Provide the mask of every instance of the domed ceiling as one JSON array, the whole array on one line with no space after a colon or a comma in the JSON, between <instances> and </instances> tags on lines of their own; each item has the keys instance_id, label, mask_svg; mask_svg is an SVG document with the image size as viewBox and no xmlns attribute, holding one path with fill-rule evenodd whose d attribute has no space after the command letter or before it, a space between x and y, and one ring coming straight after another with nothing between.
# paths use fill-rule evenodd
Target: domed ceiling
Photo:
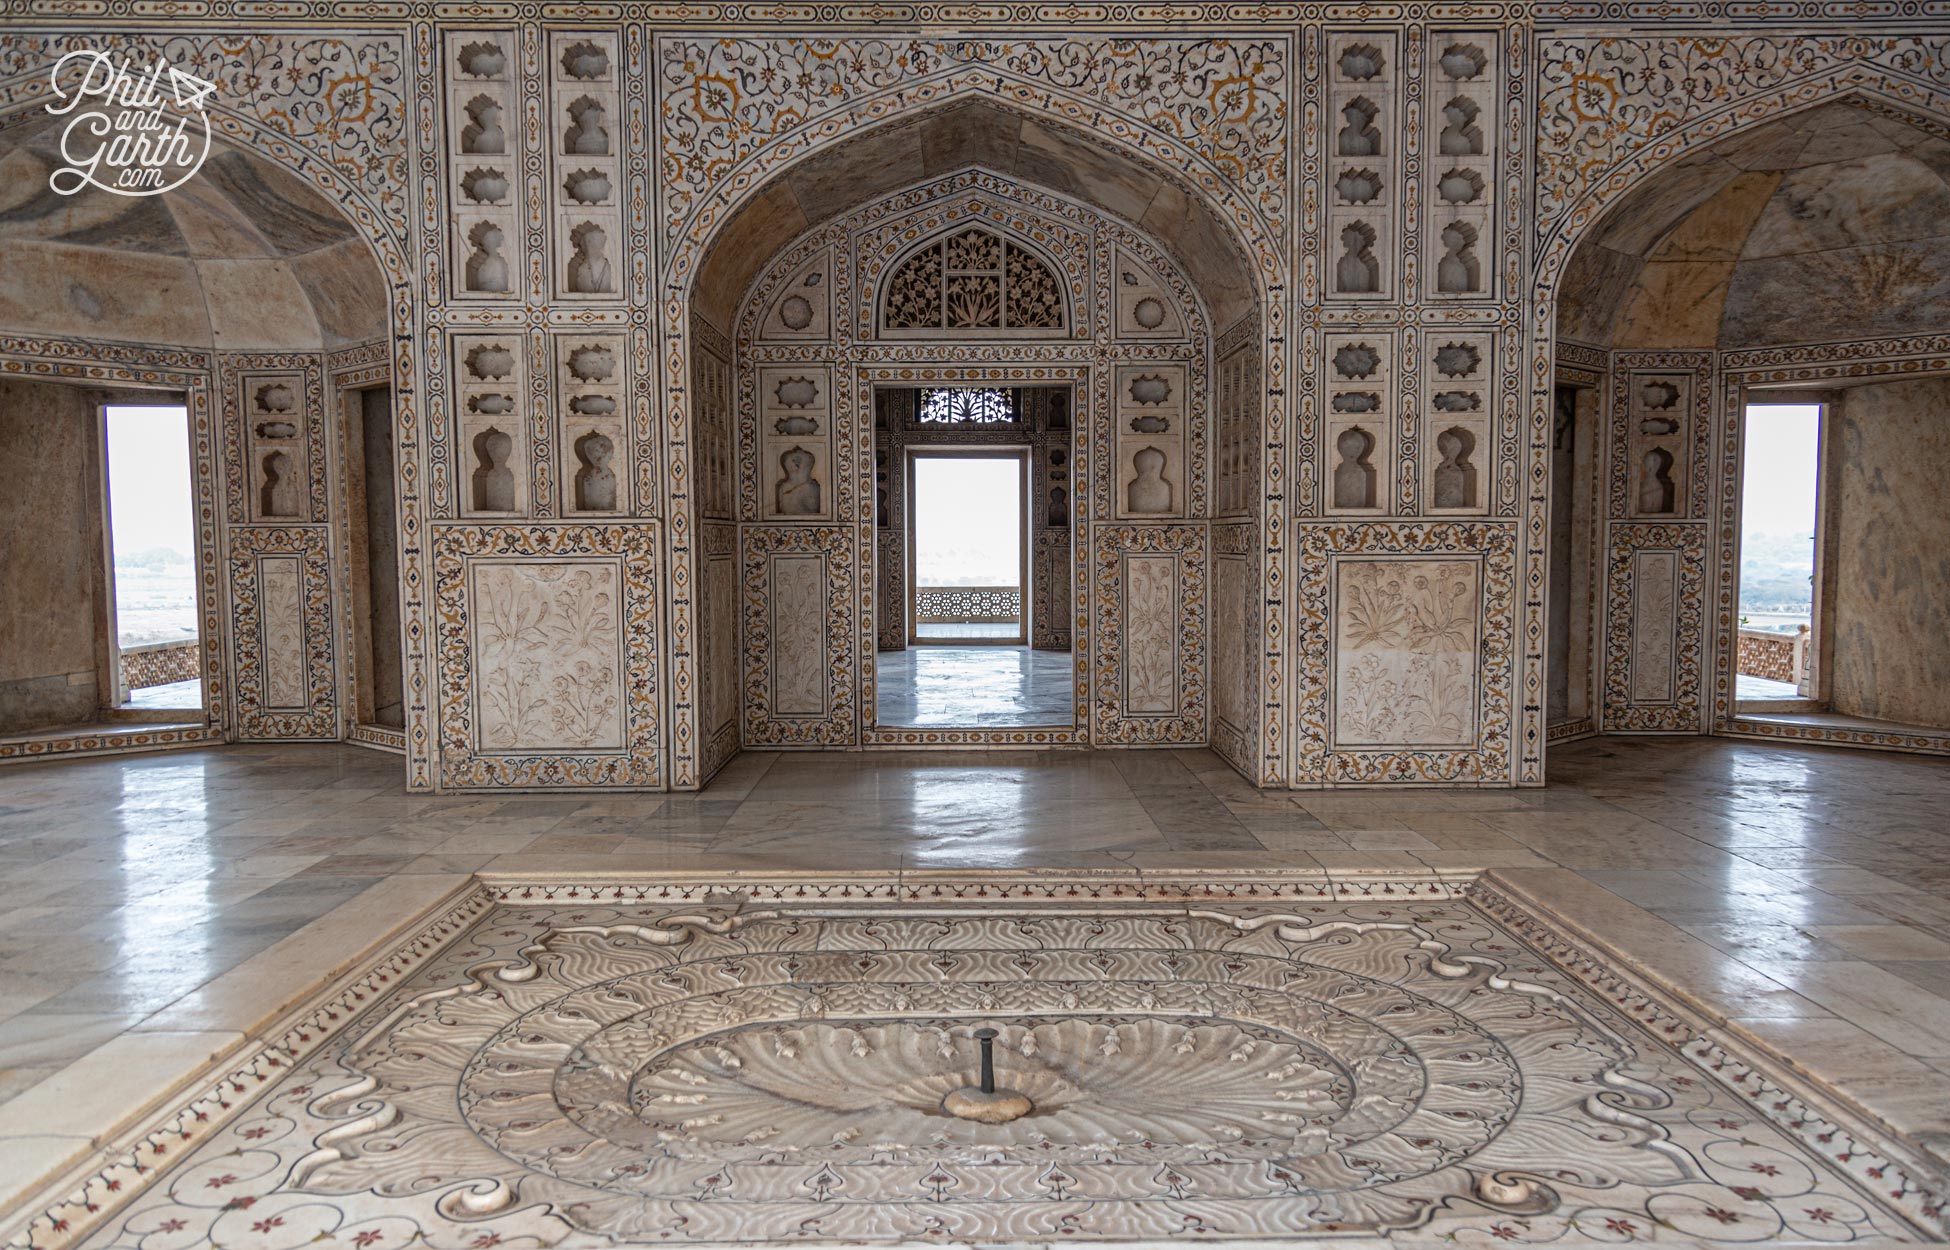
<instances>
[{"instance_id":1,"label":"domed ceiling","mask_svg":"<svg viewBox=\"0 0 1950 1250\"><path fill-rule=\"evenodd\" d=\"M183 187L161 195L130 198L91 188L67 197L51 190L48 175L60 165L58 119L49 117L0 134L0 331L235 350L315 349L366 340L387 332L385 286L370 250L336 209L298 178L253 155L214 146L203 168Z\"/></svg>"},{"instance_id":2,"label":"domed ceiling","mask_svg":"<svg viewBox=\"0 0 1950 1250\"><path fill-rule=\"evenodd\" d=\"M1796 113L1666 168L1621 202L1574 253L1559 303L1561 336L1622 349L1697 347L1734 348L1936 332L1950 293L1950 140L1858 103L1835 103Z\"/></svg>"}]
</instances>

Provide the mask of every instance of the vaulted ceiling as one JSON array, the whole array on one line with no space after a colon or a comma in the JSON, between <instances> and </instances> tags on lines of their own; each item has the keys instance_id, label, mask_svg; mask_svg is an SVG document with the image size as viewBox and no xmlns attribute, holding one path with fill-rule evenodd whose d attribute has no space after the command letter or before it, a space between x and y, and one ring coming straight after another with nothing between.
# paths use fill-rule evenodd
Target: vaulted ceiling
<instances>
[{"instance_id":1,"label":"vaulted ceiling","mask_svg":"<svg viewBox=\"0 0 1950 1250\"><path fill-rule=\"evenodd\" d=\"M8 262L0 268L0 331L235 350L317 349L370 339L387 331L386 290L370 250L338 210L300 179L259 156L214 146L202 170L178 189L156 196L120 196L91 187L69 197L51 190L48 175L60 167L58 119L46 117L0 132L0 243Z\"/></svg>"},{"instance_id":2,"label":"vaulted ceiling","mask_svg":"<svg viewBox=\"0 0 1950 1250\"><path fill-rule=\"evenodd\" d=\"M1950 140L1893 116L1848 101L1805 110L1746 132L1660 171L1625 198L1575 251L1561 290L1559 330L1565 338L1616 348L1750 347L1944 331L1950 319Z\"/></svg>"}]
</instances>

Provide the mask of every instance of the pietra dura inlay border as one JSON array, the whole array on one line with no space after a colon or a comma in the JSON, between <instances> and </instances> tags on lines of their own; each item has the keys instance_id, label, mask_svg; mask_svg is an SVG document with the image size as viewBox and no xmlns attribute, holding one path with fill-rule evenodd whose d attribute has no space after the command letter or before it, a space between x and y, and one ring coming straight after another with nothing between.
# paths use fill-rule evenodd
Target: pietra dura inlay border
<instances>
[{"instance_id":1,"label":"pietra dura inlay border","mask_svg":"<svg viewBox=\"0 0 1950 1250\"><path fill-rule=\"evenodd\" d=\"M1729 1049L1724 1036L1487 874L1233 877L1196 870L1139 876L1063 872L482 878L435 909L390 953L340 979L263 1036L273 1039L106 1149L7 1243L9 1248L236 1245L590 1246L670 1240L718 1243L1261 1238L1400 1231L1411 1240L1732 1242L1942 1240L1944 1205L1903 1154L1777 1071ZM1040 1101L1036 1115L1013 1126L978 1126L939 1114L940 1097L973 1075L970 1026L999 1026L998 1075Z\"/></svg>"}]
</instances>

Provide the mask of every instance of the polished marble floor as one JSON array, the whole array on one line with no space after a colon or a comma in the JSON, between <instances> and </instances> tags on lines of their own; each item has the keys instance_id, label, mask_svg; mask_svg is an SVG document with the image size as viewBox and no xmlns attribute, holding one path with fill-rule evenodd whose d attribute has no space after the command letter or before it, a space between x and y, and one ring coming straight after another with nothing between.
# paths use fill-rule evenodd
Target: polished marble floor
<instances>
[{"instance_id":1,"label":"polished marble floor","mask_svg":"<svg viewBox=\"0 0 1950 1250\"><path fill-rule=\"evenodd\" d=\"M876 655L877 722L884 727L971 728L981 729L1068 726L1074 722L1074 657L1068 652L1038 650L1024 646L949 646L929 644Z\"/></svg>"},{"instance_id":2,"label":"polished marble floor","mask_svg":"<svg viewBox=\"0 0 1950 1250\"><path fill-rule=\"evenodd\" d=\"M0 1177L18 1184L86 1148L152 1101L164 1072L188 1073L242 1044L266 1018L471 872L1066 867L1136 875L1169 867L1488 870L1598 933L1608 948L1744 1042L1781 1053L1919 1147L1950 1161L1950 855L1950 764L1928 758L1713 739L1598 739L1554 748L1548 790L1266 793L1248 787L1208 751L778 754L741 755L699 796L406 796L396 757L344 746L256 746L0 768Z\"/></svg>"}]
</instances>

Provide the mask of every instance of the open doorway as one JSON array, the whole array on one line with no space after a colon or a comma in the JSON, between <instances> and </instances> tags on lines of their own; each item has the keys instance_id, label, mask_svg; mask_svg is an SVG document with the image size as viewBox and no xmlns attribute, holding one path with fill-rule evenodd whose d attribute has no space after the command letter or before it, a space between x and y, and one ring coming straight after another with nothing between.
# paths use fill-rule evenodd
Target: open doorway
<instances>
[{"instance_id":1,"label":"open doorway","mask_svg":"<svg viewBox=\"0 0 1950 1250\"><path fill-rule=\"evenodd\" d=\"M113 707L138 712L199 711L204 707L196 563L196 517L188 411L182 404L110 404L102 406L102 424L106 479L109 633L114 638Z\"/></svg>"},{"instance_id":2,"label":"open doorway","mask_svg":"<svg viewBox=\"0 0 1950 1250\"><path fill-rule=\"evenodd\" d=\"M877 406L876 462L879 467L883 585L876 684L876 724L891 729L1002 729L1068 727L1074 722L1074 677L1067 619L1070 540L1068 391L1060 388L916 388L884 393Z\"/></svg>"},{"instance_id":3,"label":"open doorway","mask_svg":"<svg viewBox=\"0 0 1950 1250\"><path fill-rule=\"evenodd\" d=\"M1822 561L1820 487L1825 406L1819 403L1757 398L1746 403L1741 451L1740 545L1736 698L1739 711L1811 710L1820 697L1819 580Z\"/></svg>"}]
</instances>

